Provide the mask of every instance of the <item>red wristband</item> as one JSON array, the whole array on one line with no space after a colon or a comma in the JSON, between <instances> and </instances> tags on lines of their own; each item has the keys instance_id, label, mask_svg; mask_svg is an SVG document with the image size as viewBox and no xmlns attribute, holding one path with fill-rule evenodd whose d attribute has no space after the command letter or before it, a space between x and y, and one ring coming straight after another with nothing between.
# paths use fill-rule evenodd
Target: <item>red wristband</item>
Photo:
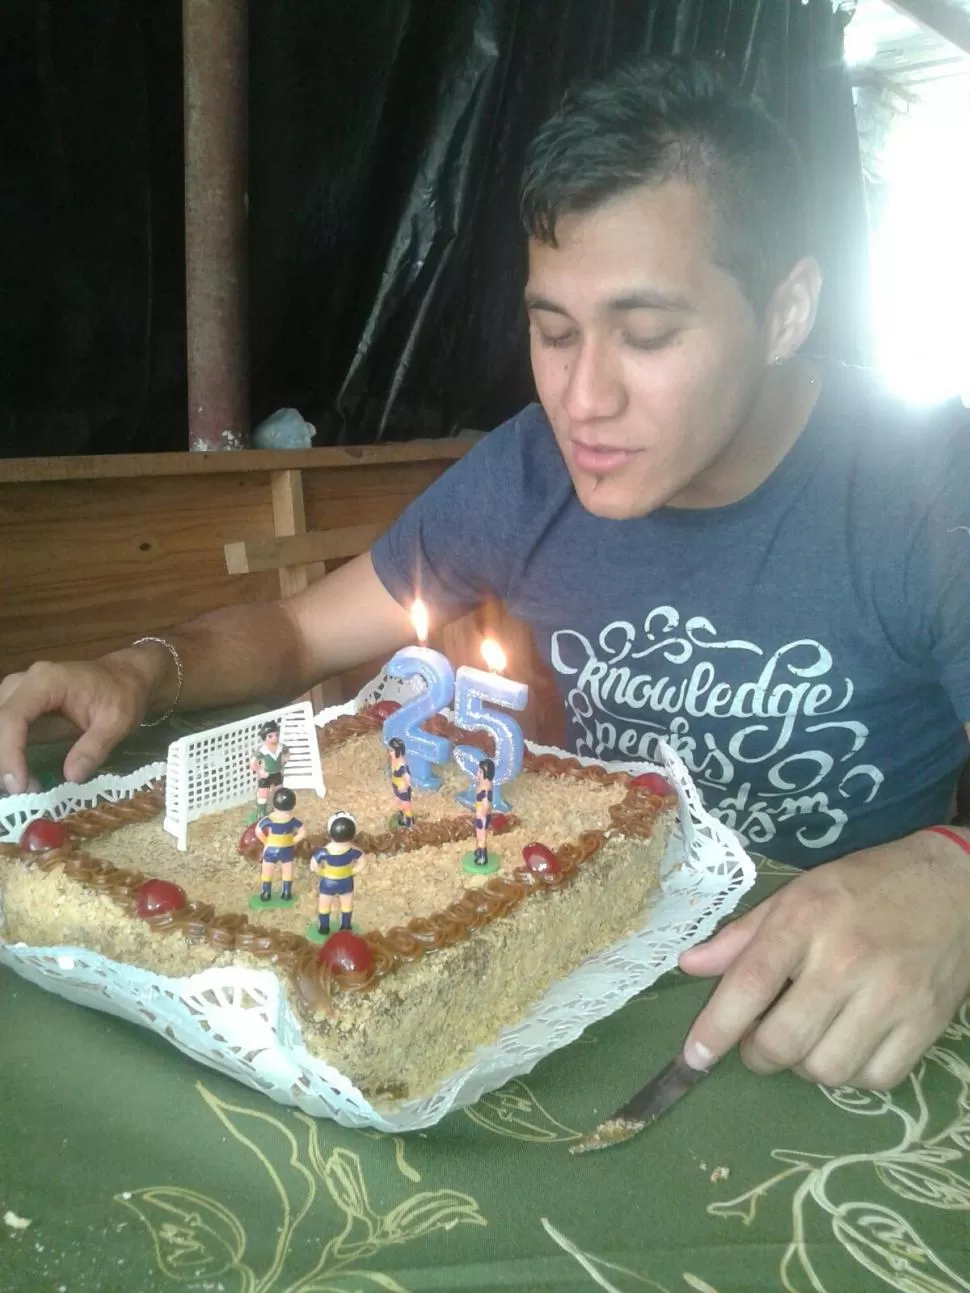
<instances>
[{"instance_id":1,"label":"red wristband","mask_svg":"<svg viewBox=\"0 0 970 1293\"><path fill-rule=\"evenodd\" d=\"M956 832L944 826L932 826L924 829L925 831L940 834L955 844L970 856L970 842Z\"/></svg>"}]
</instances>

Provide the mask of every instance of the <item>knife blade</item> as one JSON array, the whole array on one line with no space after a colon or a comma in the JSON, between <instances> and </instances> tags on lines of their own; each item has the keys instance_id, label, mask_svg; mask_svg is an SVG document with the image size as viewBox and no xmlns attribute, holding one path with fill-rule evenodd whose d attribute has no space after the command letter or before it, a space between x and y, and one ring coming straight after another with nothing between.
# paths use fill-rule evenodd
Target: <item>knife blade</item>
<instances>
[{"instance_id":1,"label":"knife blade","mask_svg":"<svg viewBox=\"0 0 970 1293\"><path fill-rule=\"evenodd\" d=\"M682 1050L667 1066L656 1075L629 1101L568 1149L572 1155L609 1147L627 1141L655 1121L685 1094L700 1082L711 1070L699 1070L687 1066Z\"/></svg>"}]
</instances>

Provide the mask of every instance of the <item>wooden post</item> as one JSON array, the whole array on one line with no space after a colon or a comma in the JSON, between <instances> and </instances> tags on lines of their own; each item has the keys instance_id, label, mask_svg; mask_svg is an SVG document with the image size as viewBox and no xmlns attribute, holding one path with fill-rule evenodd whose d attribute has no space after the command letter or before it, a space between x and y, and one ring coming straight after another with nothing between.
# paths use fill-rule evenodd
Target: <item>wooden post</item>
<instances>
[{"instance_id":1,"label":"wooden post","mask_svg":"<svg viewBox=\"0 0 970 1293\"><path fill-rule=\"evenodd\" d=\"M183 66L185 181L186 291L189 448L195 451L244 449L249 441L247 253L247 165L248 0L183 0Z\"/></svg>"},{"instance_id":2,"label":"wooden post","mask_svg":"<svg viewBox=\"0 0 970 1293\"><path fill-rule=\"evenodd\" d=\"M306 533L306 526L302 479L302 472L297 468L272 473L271 484L274 531L277 537L292 536ZM305 565L279 568L280 595L285 598L303 591L308 587L308 571ZM342 695L338 679L332 679L313 686L305 698L311 701L315 712L328 705L340 703Z\"/></svg>"}]
</instances>

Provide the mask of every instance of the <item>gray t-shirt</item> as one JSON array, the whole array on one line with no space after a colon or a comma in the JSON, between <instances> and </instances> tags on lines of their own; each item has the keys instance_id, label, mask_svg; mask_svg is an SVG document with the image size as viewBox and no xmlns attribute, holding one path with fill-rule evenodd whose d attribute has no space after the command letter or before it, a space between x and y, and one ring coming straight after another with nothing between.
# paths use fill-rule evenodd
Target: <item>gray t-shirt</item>
<instances>
[{"instance_id":1,"label":"gray t-shirt","mask_svg":"<svg viewBox=\"0 0 970 1293\"><path fill-rule=\"evenodd\" d=\"M662 508L643 518L617 522L593 517L579 504L542 408L531 406L489 435L418 498L373 549L376 573L395 598L408 604L418 590L441 619L494 595L527 624L558 681L569 721L569 740L576 752L606 759L651 760L661 737L683 757L712 813L741 833L751 848L805 867L945 821L960 766L969 754L963 723L970 722L970 424L962 410L909 411L882 393L870 373L828 366L814 414L794 447L762 486L737 503L710 510Z\"/></svg>"}]
</instances>

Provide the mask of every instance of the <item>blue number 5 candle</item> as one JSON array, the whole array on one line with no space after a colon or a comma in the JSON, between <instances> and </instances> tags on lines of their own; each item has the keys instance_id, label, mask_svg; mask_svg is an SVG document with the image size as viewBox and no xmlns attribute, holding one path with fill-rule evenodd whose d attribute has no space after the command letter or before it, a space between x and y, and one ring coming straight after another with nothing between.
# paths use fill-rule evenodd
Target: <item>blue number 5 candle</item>
<instances>
[{"instance_id":1,"label":"blue number 5 candle","mask_svg":"<svg viewBox=\"0 0 970 1293\"><path fill-rule=\"evenodd\" d=\"M470 731L484 731L493 736L495 746L493 787L493 804L495 811L508 812L509 806L502 795L501 786L514 779L521 769L523 758L523 739L520 727L513 718L486 707L491 705L504 709L523 710L528 700L528 686L505 678L499 672L505 665L505 656L498 644L487 639L482 646L482 652L493 673L466 666L459 667L456 676L455 701L455 718L458 726ZM457 746L453 752L455 760L470 779L469 788L458 796L460 803L474 808L477 773L483 752L471 746Z\"/></svg>"},{"instance_id":2,"label":"blue number 5 candle","mask_svg":"<svg viewBox=\"0 0 970 1293\"><path fill-rule=\"evenodd\" d=\"M451 665L445 656L421 644L402 649L389 661L386 671L389 677L402 679L421 678L426 688L386 719L383 728L383 739L386 744L396 737L403 740L413 786L426 790L434 790L441 786L441 778L433 772L433 764L447 763L450 752L450 743L446 737L434 735L423 730L420 724L450 705L454 694L455 676ZM426 613L421 603L415 603L412 614L420 638L426 638Z\"/></svg>"}]
</instances>

